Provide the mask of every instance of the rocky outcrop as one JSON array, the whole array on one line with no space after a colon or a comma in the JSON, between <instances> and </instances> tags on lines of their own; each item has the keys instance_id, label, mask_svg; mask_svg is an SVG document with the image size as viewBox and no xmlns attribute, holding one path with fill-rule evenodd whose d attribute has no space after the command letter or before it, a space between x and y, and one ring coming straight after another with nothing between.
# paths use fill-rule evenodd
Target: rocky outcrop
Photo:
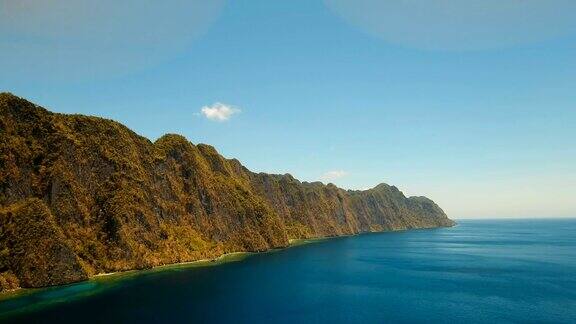
<instances>
[{"instance_id":1,"label":"rocky outcrop","mask_svg":"<svg viewBox=\"0 0 576 324\"><path fill-rule=\"evenodd\" d=\"M9 208L2 210L0 217L0 227L2 231L4 247L3 265L12 271L20 285L27 287L34 287L63 284L87 279L88 277L78 257L69 246L60 228L55 224L54 219L50 211L42 201L36 198L29 198L13 205Z\"/></svg>"},{"instance_id":2,"label":"rocky outcrop","mask_svg":"<svg viewBox=\"0 0 576 324\"><path fill-rule=\"evenodd\" d=\"M180 135L165 135L154 143L114 121L93 117L52 113L14 95L2 93L0 100L0 287L37 287L83 280L95 273L147 268L159 265L215 257L231 251L258 251L287 246L290 239L345 235L366 232L445 226L454 224L435 203L424 197L406 197L395 187L382 184L367 191L347 191L330 184L300 182L289 175L274 175L251 172L234 159L225 159L211 146L202 144L194 145Z\"/></svg>"}]
</instances>

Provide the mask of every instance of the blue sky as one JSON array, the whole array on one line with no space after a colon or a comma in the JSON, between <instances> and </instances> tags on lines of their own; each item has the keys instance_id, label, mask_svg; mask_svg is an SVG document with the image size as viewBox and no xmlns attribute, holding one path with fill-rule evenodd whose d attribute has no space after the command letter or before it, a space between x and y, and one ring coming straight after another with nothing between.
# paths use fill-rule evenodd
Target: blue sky
<instances>
[{"instance_id":1,"label":"blue sky","mask_svg":"<svg viewBox=\"0 0 576 324\"><path fill-rule=\"evenodd\" d=\"M302 180L332 182L344 188L363 189L384 182L396 185L408 195L425 195L437 201L451 217L559 217L576 215L576 24L571 17L576 10L574 1L458 1L454 0L381 2L365 0L215 1L172 1L170 5L129 0L124 7L114 6L112 1L91 2L83 0L71 5L63 0L52 0L47 7L28 0L16 4L0 0L0 89L25 97L54 111L95 115L115 119L153 140L165 133L180 133L194 143L210 143L226 156L240 159L250 170L291 174ZM226 120L213 120L221 108L229 109Z\"/></svg>"}]
</instances>

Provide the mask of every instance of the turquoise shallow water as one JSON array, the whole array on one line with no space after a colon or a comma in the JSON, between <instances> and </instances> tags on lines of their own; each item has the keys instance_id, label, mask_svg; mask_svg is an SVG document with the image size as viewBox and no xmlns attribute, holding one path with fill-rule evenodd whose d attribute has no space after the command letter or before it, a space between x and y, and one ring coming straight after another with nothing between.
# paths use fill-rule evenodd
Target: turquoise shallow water
<instances>
[{"instance_id":1,"label":"turquoise shallow water","mask_svg":"<svg viewBox=\"0 0 576 324\"><path fill-rule=\"evenodd\" d=\"M164 271L140 274L119 280L100 280L47 290L0 302L0 322L53 322L57 323L128 322L140 323L165 321L188 322L256 323L265 322L283 323L306 322L336 323L341 322L375 323L392 322L513 323L523 322L544 323L576 323L576 219L564 220L504 220L462 221L454 228L371 234L326 240L279 251L249 256L241 261L209 267L183 267Z\"/></svg>"}]
</instances>

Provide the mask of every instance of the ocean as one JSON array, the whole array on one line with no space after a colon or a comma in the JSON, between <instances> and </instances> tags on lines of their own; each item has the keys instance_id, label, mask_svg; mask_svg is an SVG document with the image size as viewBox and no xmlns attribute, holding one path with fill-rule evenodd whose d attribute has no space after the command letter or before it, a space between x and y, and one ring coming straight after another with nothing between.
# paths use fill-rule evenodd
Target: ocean
<instances>
[{"instance_id":1,"label":"ocean","mask_svg":"<svg viewBox=\"0 0 576 324\"><path fill-rule=\"evenodd\" d=\"M221 264L168 267L160 271L147 271L99 279L67 286L40 290L0 302L0 322L45 323L134 323L169 322L202 323L490 323L576 323L576 219L536 220L461 220L454 228L445 228L369 234L320 240L287 249L251 255Z\"/></svg>"}]
</instances>

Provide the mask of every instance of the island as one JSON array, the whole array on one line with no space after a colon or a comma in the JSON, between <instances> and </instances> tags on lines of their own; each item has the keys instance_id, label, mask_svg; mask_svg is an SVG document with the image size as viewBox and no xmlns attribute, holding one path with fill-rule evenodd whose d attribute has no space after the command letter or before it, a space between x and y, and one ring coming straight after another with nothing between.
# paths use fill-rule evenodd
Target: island
<instances>
[{"instance_id":1,"label":"island","mask_svg":"<svg viewBox=\"0 0 576 324\"><path fill-rule=\"evenodd\" d=\"M288 174L280 175L251 172L235 159L226 159L211 146L203 144L194 145L181 135L167 134L153 142L115 121L96 117L53 113L35 104L9 93L0 93L0 291L65 284L85 280L98 274L139 269L212 258L231 252L257 252L289 246L290 240L352 235L362 233L451 226L455 223L430 199L423 197L407 197L395 187L384 183L364 191L345 190L331 184L301 182Z\"/></svg>"}]
</instances>

